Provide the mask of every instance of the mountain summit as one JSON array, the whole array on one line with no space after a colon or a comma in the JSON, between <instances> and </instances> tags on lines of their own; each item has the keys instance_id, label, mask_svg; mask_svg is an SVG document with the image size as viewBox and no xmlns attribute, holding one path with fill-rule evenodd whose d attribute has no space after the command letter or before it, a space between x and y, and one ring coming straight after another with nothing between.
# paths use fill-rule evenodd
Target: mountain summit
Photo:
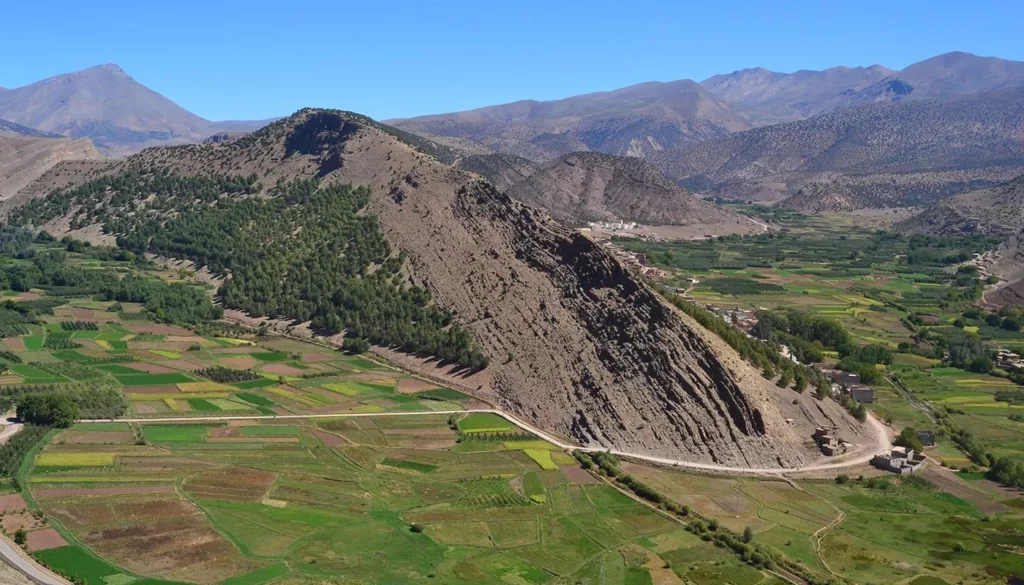
<instances>
[{"instance_id":1,"label":"mountain summit","mask_svg":"<svg viewBox=\"0 0 1024 585\"><path fill-rule=\"evenodd\" d=\"M40 130L74 138L89 137L104 151L133 150L149 142L177 139L183 142L198 140L209 134L209 122L189 112L163 96L139 83L115 64L105 64L73 73L54 76L23 87L9 90L0 94L0 118Z\"/></svg>"}]
</instances>

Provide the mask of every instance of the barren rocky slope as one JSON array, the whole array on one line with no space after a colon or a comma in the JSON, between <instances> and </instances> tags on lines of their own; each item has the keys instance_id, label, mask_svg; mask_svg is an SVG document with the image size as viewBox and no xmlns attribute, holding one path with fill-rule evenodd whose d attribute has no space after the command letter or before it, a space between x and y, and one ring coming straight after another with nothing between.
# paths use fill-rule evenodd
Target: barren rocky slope
<instances>
[{"instance_id":1,"label":"barren rocky slope","mask_svg":"<svg viewBox=\"0 0 1024 585\"><path fill-rule=\"evenodd\" d=\"M60 162L68 160L97 160L102 158L89 139L62 139L7 136L0 134L0 200L4 200L14 195L37 179Z\"/></svg>"},{"instance_id":2,"label":"barren rocky slope","mask_svg":"<svg viewBox=\"0 0 1024 585\"><path fill-rule=\"evenodd\" d=\"M526 158L507 154L483 154L463 157L458 163L459 168L481 175L494 185L500 191L505 191L512 186L521 182L537 171L540 165Z\"/></svg>"},{"instance_id":3,"label":"barren rocky slope","mask_svg":"<svg viewBox=\"0 0 1024 585\"><path fill-rule=\"evenodd\" d=\"M319 176L328 181L370 186L373 194L365 212L375 216L390 243L408 254L408 269L414 280L427 286L438 304L453 311L491 359L491 366L460 383L535 423L585 443L700 460L753 466L798 464L814 457L807 444L812 425L833 420L854 441L867 436L834 402L817 403L791 425L785 423L779 404L792 402L792 392L778 393L728 347L669 306L592 241L503 194L486 181L441 163L364 117L333 111L307 110L236 142L151 150L109 165L104 172L161 165L185 174L217 172L257 173L265 186L282 177ZM67 173L54 172L24 194L27 198L65 180ZM421 371L442 375L434 363L407 360Z\"/></svg>"},{"instance_id":4,"label":"barren rocky slope","mask_svg":"<svg viewBox=\"0 0 1024 585\"><path fill-rule=\"evenodd\" d=\"M582 152L569 154L546 163L528 177L509 188L506 192L515 199L549 211L556 218L575 222L602 221L621 219L652 225L683 225L721 223L731 221L746 222L737 215L698 198L682 189L649 164L640 159L632 157L619 157L595 152Z\"/></svg>"},{"instance_id":5,"label":"barren rocky slope","mask_svg":"<svg viewBox=\"0 0 1024 585\"><path fill-rule=\"evenodd\" d=\"M469 139L497 152L512 154L538 161L545 161L572 152L589 150L619 155L644 156L652 152L684 145L748 128L750 123L718 98L691 81L683 80L668 83L652 82L611 91L582 95L554 101L523 101L462 112L389 121L392 125L421 135Z\"/></svg>"},{"instance_id":6,"label":"barren rocky slope","mask_svg":"<svg viewBox=\"0 0 1024 585\"><path fill-rule=\"evenodd\" d=\"M1004 236L1018 233L1024 226L1024 174L1004 184L989 188L969 191L949 198L900 224L901 229L917 233L931 233L951 235L958 235L966 233L980 233Z\"/></svg>"},{"instance_id":7,"label":"barren rocky slope","mask_svg":"<svg viewBox=\"0 0 1024 585\"><path fill-rule=\"evenodd\" d=\"M867 199L862 206L873 206L871 198L888 199L885 205L929 204L937 197L949 195L964 187L992 185L1020 172L1024 163L1024 88L1011 88L945 101L930 100L859 107L837 111L806 120L754 129L697 145L689 149L655 153L649 159L670 176L683 178L683 184L721 190L767 180L784 184L789 195L795 194L808 183L820 183L823 188L805 195L826 195L837 192L844 197L859 190ZM884 181L901 184L898 189L885 190ZM838 184L828 185L842 176ZM815 207L805 203L800 208Z\"/></svg>"}]
</instances>

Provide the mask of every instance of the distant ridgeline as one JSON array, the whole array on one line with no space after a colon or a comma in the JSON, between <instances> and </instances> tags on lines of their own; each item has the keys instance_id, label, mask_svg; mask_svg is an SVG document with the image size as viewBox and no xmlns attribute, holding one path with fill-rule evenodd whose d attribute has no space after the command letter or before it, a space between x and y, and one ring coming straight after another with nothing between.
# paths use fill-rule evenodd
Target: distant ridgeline
<instances>
[{"instance_id":1,"label":"distant ridgeline","mask_svg":"<svg viewBox=\"0 0 1024 585\"><path fill-rule=\"evenodd\" d=\"M9 221L15 225L38 225L73 212L72 227L102 223L106 232L116 234L119 247L193 261L219 275L229 276L219 290L225 306L257 316L283 317L310 322L315 329L365 339L372 343L439 358L476 371L487 366L487 359L475 346L469 333L453 322L451 314L432 305L428 290L408 283L401 272L405 254L394 255L374 217L357 215L370 199L368 189L321 185L315 180L281 181L269 191L270 198L254 197L262 188L255 175L244 177L217 175L186 178L155 168L142 173L128 172L53 192L12 212Z\"/></svg>"}]
</instances>

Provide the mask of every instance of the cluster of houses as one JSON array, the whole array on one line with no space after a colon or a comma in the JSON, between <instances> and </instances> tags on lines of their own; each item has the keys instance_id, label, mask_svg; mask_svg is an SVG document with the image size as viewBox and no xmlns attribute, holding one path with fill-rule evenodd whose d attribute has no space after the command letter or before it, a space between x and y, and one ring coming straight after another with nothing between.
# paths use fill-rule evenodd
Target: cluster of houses
<instances>
[{"instance_id":1,"label":"cluster of houses","mask_svg":"<svg viewBox=\"0 0 1024 585\"><path fill-rule=\"evenodd\" d=\"M871 460L871 464L878 468L902 475L906 475L918 471L924 466L926 459L924 455L913 450L903 447L894 447L890 452L876 456Z\"/></svg>"},{"instance_id":2,"label":"cluster of houses","mask_svg":"<svg viewBox=\"0 0 1024 585\"><path fill-rule=\"evenodd\" d=\"M636 228L637 224L636 222L626 222L619 220L612 220L614 221L588 222L587 226L591 229L608 230L614 231L623 230L631 230Z\"/></svg>"},{"instance_id":3,"label":"cluster of houses","mask_svg":"<svg viewBox=\"0 0 1024 585\"><path fill-rule=\"evenodd\" d=\"M720 308L710 304L705 304L705 308L709 311L717 315L729 323L748 333L758 322L758 316L756 311L752 310L736 308Z\"/></svg>"},{"instance_id":4,"label":"cluster of houses","mask_svg":"<svg viewBox=\"0 0 1024 585\"><path fill-rule=\"evenodd\" d=\"M813 436L816 444L823 454L827 456L836 456L844 453L853 445L840 439L836 433L836 429L827 429L823 427L817 427Z\"/></svg>"},{"instance_id":5,"label":"cluster of houses","mask_svg":"<svg viewBox=\"0 0 1024 585\"><path fill-rule=\"evenodd\" d=\"M819 366L819 370L826 375L833 381L832 388L833 392L842 395L848 395L856 402L868 404L874 403L874 391L868 386L862 383L861 378L859 374L832 369Z\"/></svg>"},{"instance_id":6,"label":"cluster of houses","mask_svg":"<svg viewBox=\"0 0 1024 585\"><path fill-rule=\"evenodd\" d=\"M1009 370L1024 369L1024 361L1019 354L1003 349L997 351L997 365L1001 368Z\"/></svg>"}]
</instances>

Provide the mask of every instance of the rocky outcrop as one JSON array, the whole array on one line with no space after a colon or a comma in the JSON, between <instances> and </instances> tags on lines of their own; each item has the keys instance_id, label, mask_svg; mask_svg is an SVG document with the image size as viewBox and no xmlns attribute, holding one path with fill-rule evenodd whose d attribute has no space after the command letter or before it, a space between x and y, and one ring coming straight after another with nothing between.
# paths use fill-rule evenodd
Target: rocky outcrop
<instances>
[{"instance_id":1,"label":"rocky outcrop","mask_svg":"<svg viewBox=\"0 0 1024 585\"><path fill-rule=\"evenodd\" d=\"M700 199L676 185L651 165L639 158L616 156L593 152L577 152L560 157L541 166L528 177L508 189L507 193L512 197L533 206L548 210L555 218L576 222L626 220L652 225L670 225L717 224L732 221L744 226L747 222L736 214Z\"/></svg>"}]
</instances>

